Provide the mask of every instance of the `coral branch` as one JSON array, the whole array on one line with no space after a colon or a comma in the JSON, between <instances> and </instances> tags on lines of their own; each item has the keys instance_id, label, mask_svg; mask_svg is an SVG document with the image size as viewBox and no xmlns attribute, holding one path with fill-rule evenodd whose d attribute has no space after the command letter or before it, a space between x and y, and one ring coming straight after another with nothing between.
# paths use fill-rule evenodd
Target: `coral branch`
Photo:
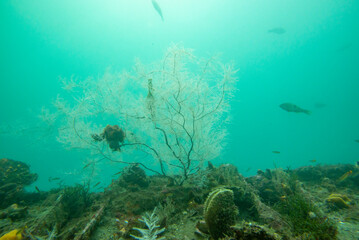
<instances>
[{"instance_id":1,"label":"coral branch","mask_svg":"<svg viewBox=\"0 0 359 240\"><path fill-rule=\"evenodd\" d=\"M104 205L100 207L100 208L92 217L83 230L79 233L77 235L74 240L85 240L90 238L91 233L93 230L98 221L100 220L104 211L105 205Z\"/></svg>"}]
</instances>

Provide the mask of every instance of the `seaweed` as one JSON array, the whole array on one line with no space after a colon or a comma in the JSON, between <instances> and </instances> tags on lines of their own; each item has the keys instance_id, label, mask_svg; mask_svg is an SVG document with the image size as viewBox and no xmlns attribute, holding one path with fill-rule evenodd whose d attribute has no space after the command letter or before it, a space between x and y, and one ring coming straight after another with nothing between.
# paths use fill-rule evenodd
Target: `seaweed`
<instances>
[{"instance_id":1,"label":"seaweed","mask_svg":"<svg viewBox=\"0 0 359 240\"><path fill-rule=\"evenodd\" d=\"M303 195L298 193L294 193L281 202L276 204L274 207L277 211L281 213L290 225L294 234L297 236L305 236L305 239L336 239L337 230L333 222L328 219L328 218L320 216L319 209L316 208L313 203L306 199Z\"/></svg>"},{"instance_id":2,"label":"seaweed","mask_svg":"<svg viewBox=\"0 0 359 240\"><path fill-rule=\"evenodd\" d=\"M165 231L165 228L157 229L161 226L157 225L159 219L156 213L157 212L157 208L155 208L151 214L147 213L138 220L142 222L147 226L148 229L138 228L134 228L132 229L139 231L143 237L139 237L134 235L129 235L132 237L139 240L153 240L158 239L160 240L165 238L163 237L157 238L157 236Z\"/></svg>"},{"instance_id":3,"label":"seaweed","mask_svg":"<svg viewBox=\"0 0 359 240\"><path fill-rule=\"evenodd\" d=\"M63 191L63 195L61 201L61 206L64 211L68 214L68 219L69 219L80 216L86 208L88 208L91 204L92 203L90 195L89 189L90 188L83 185L77 184L76 186L66 187Z\"/></svg>"}]
</instances>

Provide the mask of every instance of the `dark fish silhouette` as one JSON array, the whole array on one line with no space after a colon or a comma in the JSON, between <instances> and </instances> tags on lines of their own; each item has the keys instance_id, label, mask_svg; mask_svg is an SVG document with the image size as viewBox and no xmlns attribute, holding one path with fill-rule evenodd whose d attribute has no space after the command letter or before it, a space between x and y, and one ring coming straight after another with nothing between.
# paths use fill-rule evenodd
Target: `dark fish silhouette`
<instances>
[{"instance_id":1,"label":"dark fish silhouette","mask_svg":"<svg viewBox=\"0 0 359 240\"><path fill-rule=\"evenodd\" d=\"M284 28L278 27L277 28L273 28L269 30L268 29L268 33L272 33L280 35L286 33L286 30Z\"/></svg>"},{"instance_id":2,"label":"dark fish silhouette","mask_svg":"<svg viewBox=\"0 0 359 240\"><path fill-rule=\"evenodd\" d=\"M359 139L355 140L354 141L358 143L359 143Z\"/></svg>"},{"instance_id":3,"label":"dark fish silhouette","mask_svg":"<svg viewBox=\"0 0 359 240\"><path fill-rule=\"evenodd\" d=\"M345 51L351 48L352 47L352 43L348 43L344 44L342 46L338 47L337 52L340 52Z\"/></svg>"},{"instance_id":4,"label":"dark fish silhouette","mask_svg":"<svg viewBox=\"0 0 359 240\"><path fill-rule=\"evenodd\" d=\"M280 105L279 105L282 109L288 112L303 113L310 115L312 113L308 110L306 110L301 108L294 104L290 103L284 103Z\"/></svg>"},{"instance_id":5,"label":"dark fish silhouette","mask_svg":"<svg viewBox=\"0 0 359 240\"><path fill-rule=\"evenodd\" d=\"M160 16L162 20L163 22L164 20L161 9L159 5L156 1L157 0L152 0L152 4L154 8Z\"/></svg>"},{"instance_id":6,"label":"dark fish silhouette","mask_svg":"<svg viewBox=\"0 0 359 240\"><path fill-rule=\"evenodd\" d=\"M318 102L320 103L316 103L314 104L315 108L322 108L326 107L326 104L322 103Z\"/></svg>"},{"instance_id":7,"label":"dark fish silhouette","mask_svg":"<svg viewBox=\"0 0 359 240\"><path fill-rule=\"evenodd\" d=\"M57 181L61 179L58 177L49 177L48 180L49 182L56 181Z\"/></svg>"}]
</instances>

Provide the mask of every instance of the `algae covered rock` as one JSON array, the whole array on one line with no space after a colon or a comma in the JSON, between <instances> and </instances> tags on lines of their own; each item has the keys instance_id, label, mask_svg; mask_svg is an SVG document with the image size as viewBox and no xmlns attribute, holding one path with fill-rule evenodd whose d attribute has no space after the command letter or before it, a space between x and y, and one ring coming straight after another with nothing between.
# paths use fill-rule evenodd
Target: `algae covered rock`
<instances>
[{"instance_id":1,"label":"algae covered rock","mask_svg":"<svg viewBox=\"0 0 359 240\"><path fill-rule=\"evenodd\" d=\"M235 224L235 219L238 213L238 210L234 203L234 195L232 190L224 188L218 188L210 193L205 202L204 209L204 217L210 233L213 239L218 239L230 234L231 230L230 227Z\"/></svg>"},{"instance_id":2,"label":"algae covered rock","mask_svg":"<svg viewBox=\"0 0 359 240\"><path fill-rule=\"evenodd\" d=\"M4 158L0 160L0 208L5 208L12 204L17 202L21 200L21 195L24 193L23 188L28 185L32 184L33 182L37 180L37 174L30 172L30 167L26 164L22 162Z\"/></svg>"},{"instance_id":3,"label":"algae covered rock","mask_svg":"<svg viewBox=\"0 0 359 240\"><path fill-rule=\"evenodd\" d=\"M135 165L131 165L124 168L119 180L119 184L124 187L128 189L132 189L134 191L138 191L140 187L141 188L145 188L148 187L149 183L147 179L145 171L137 164L133 164Z\"/></svg>"},{"instance_id":4,"label":"algae covered rock","mask_svg":"<svg viewBox=\"0 0 359 240\"><path fill-rule=\"evenodd\" d=\"M283 239L271 229L256 224L244 222L239 226L234 226L233 225L232 230L234 234L234 239L239 240L255 240L259 239L264 240L276 240Z\"/></svg>"},{"instance_id":5,"label":"algae covered rock","mask_svg":"<svg viewBox=\"0 0 359 240\"><path fill-rule=\"evenodd\" d=\"M10 206L1 212L0 210L0 219L3 219L8 218L12 220L13 222L24 218L27 216L28 212L28 207L22 207L17 204L13 204Z\"/></svg>"}]
</instances>

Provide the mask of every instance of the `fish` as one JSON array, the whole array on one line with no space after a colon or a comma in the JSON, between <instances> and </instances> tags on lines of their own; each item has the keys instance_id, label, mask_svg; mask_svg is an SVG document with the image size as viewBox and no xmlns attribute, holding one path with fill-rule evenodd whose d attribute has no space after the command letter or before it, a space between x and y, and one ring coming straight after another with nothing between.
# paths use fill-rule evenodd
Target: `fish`
<instances>
[{"instance_id":1,"label":"fish","mask_svg":"<svg viewBox=\"0 0 359 240\"><path fill-rule=\"evenodd\" d=\"M280 198L281 201L286 201L287 199L288 198L284 195L283 194Z\"/></svg>"},{"instance_id":2,"label":"fish","mask_svg":"<svg viewBox=\"0 0 359 240\"><path fill-rule=\"evenodd\" d=\"M101 182L100 181L96 183L93 187L94 188L100 184Z\"/></svg>"},{"instance_id":3,"label":"fish","mask_svg":"<svg viewBox=\"0 0 359 240\"><path fill-rule=\"evenodd\" d=\"M83 168L84 169L85 169L91 165L92 164L94 163L92 162L87 163Z\"/></svg>"},{"instance_id":4,"label":"fish","mask_svg":"<svg viewBox=\"0 0 359 240\"><path fill-rule=\"evenodd\" d=\"M268 32L268 33L272 33L280 35L286 33L286 30L284 28L280 27L276 27L276 28L269 29Z\"/></svg>"},{"instance_id":5,"label":"fish","mask_svg":"<svg viewBox=\"0 0 359 240\"><path fill-rule=\"evenodd\" d=\"M314 163L316 162L316 159L312 159L314 160L310 160L309 162Z\"/></svg>"},{"instance_id":6,"label":"fish","mask_svg":"<svg viewBox=\"0 0 359 240\"><path fill-rule=\"evenodd\" d=\"M58 177L49 177L48 180L49 182L56 181L57 181L61 179Z\"/></svg>"},{"instance_id":7,"label":"fish","mask_svg":"<svg viewBox=\"0 0 359 240\"><path fill-rule=\"evenodd\" d=\"M271 190L273 189L267 188L262 191L269 193L273 193L275 191Z\"/></svg>"},{"instance_id":8,"label":"fish","mask_svg":"<svg viewBox=\"0 0 359 240\"><path fill-rule=\"evenodd\" d=\"M280 154L280 151L278 151L274 150L275 151L271 151L273 152L271 153Z\"/></svg>"},{"instance_id":9,"label":"fish","mask_svg":"<svg viewBox=\"0 0 359 240\"><path fill-rule=\"evenodd\" d=\"M312 114L311 113L309 110L303 109L294 104L290 103L282 103L284 104L280 104L279 107L288 112L303 113L304 113L308 115Z\"/></svg>"},{"instance_id":10,"label":"fish","mask_svg":"<svg viewBox=\"0 0 359 240\"><path fill-rule=\"evenodd\" d=\"M36 186L35 187L35 188L39 194L41 192L39 188Z\"/></svg>"},{"instance_id":11,"label":"fish","mask_svg":"<svg viewBox=\"0 0 359 240\"><path fill-rule=\"evenodd\" d=\"M344 181L345 180L351 175L352 175L353 171L352 173L352 170L351 170L347 172L342 175L338 180L340 182Z\"/></svg>"},{"instance_id":12,"label":"fish","mask_svg":"<svg viewBox=\"0 0 359 240\"><path fill-rule=\"evenodd\" d=\"M348 43L344 44L337 48L337 52L341 52L347 50L352 47L352 43Z\"/></svg>"},{"instance_id":13,"label":"fish","mask_svg":"<svg viewBox=\"0 0 359 240\"><path fill-rule=\"evenodd\" d=\"M353 141L355 141L355 142L359 143L359 139L357 139Z\"/></svg>"},{"instance_id":14,"label":"fish","mask_svg":"<svg viewBox=\"0 0 359 240\"><path fill-rule=\"evenodd\" d=\"M152 0L152 4L157 13L159 14L162 20L163 21L164 21L163 14L162 16L162 11L159 5L156 1L157 0Z\"/></svg>"},{"instance_id":15,"label":"fish","mask_svg":"<svg viewBox=\"0 0 359 240\"><path fill-rule=\"evenodd\" d=\"M315 108L316 108L320 109L325 107L328 106L324 103L321 103L319 102L314 104Z\"/></svg>"},{"instance_id":16,"label":"fish","mask_svg":"<svg viewBox=\"0 0 359 240\"><path fill-rule=\"evenodd\" d=\"M168 193L166 193L165 196L170 198L171 196L172 198L174 194L170 192Z\"/></svg>"},{"instance_id":17,"label":"fish","mask_svg":"<svg viewBox=\"0 0 359 240\"><path fill-rule=\"evenodd\" d=\"M210 170L215 168L213 164L209 161L208 162L208 169Z\"/></svg>"}]
</instances>

